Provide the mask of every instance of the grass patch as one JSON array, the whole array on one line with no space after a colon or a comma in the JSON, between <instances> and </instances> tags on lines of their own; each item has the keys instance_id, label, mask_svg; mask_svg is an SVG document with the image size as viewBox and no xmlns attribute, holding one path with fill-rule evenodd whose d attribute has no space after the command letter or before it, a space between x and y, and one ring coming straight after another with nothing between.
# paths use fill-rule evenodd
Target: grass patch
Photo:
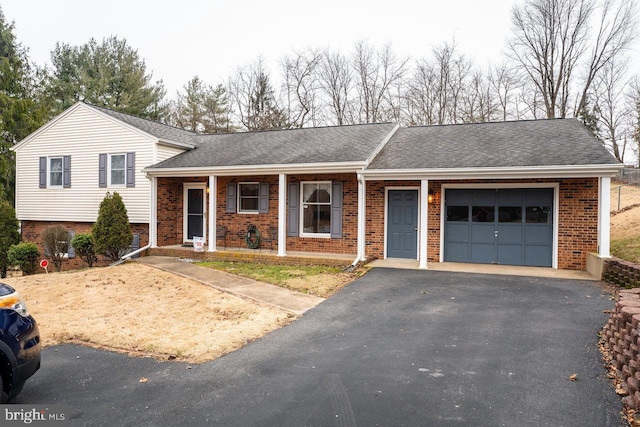
<instances>
[{"instance_id":1,"label":"grass patch","mask_svg":"<svg viewBox=\"0 0 640 427\"><path fill-rule=\"evenodd\" d=\"M640 263L640 236L636 236L615 240L611 242L611 252L613 256L617 257L630 262L636 263Z\"/></svg>"},{"instance_id":2,"label":"grass patch","mask_svg":"<svg viewBox=\"0 0 640 427\"><path fill-rule=\"evenodd\" d=\"M338 267L320 266L284 265L223 261L209 261L205 262L197 262L196 265L207 267L250 278L255 280L280 286L300 292L307 293L325 298L331 295L348 283L364 273L362 271L351 273L345 273Z\"/></svg>"}]
</instances>

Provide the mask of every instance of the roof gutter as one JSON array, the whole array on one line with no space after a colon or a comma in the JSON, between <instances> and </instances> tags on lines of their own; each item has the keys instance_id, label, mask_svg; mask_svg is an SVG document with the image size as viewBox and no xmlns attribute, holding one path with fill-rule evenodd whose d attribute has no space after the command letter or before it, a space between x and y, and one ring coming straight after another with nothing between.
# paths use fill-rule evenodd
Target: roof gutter
<instances>
[{"instance_id":1,"label":"roof gutter","mask_svg":"<svg viewBox=\"0 0 640 427\"><path fill-rule=\"evenodd\" d=\"M520 179L531 178L574 178L615 176L625 165L619 164L592 165L512 167L478 168L453 168L411 169L368 169L361 172L366 180L382 179L412 180L423 179L511 179L516 178Z\"/></svg>"},{"instance_id":2,"label":"roof gutter","mask_svg":"<svg viewBox=\"0 0 640 427\"><path fill-rule=\"evenodd\" d=\"M217 166L182 168L157 168L151 167L142 169L148 176L159 177L207 176L211 175L220 176L249 175L277 175L283 173L287 174L302 173L355 173L362 170L364 163L360 161L356 162L342 162L315 164L283 164L228 166Z\"/></svg>"}]
</instances>

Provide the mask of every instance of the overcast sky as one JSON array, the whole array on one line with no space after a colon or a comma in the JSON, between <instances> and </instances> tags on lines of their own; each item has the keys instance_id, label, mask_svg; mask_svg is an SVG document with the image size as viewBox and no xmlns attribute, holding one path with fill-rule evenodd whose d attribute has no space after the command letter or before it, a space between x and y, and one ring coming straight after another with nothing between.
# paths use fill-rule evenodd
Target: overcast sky
<instances>
[{"instance_id":1,"label":"overcast sky","mask_svg":"<svg viewBox=\"0 0 640 427\"><path fill-rule=\"evenodd\" d=\"M236 67L249 64L261 55L272 68L283 55L306 47L333 48L349 54L357 40L366 40L378 47L390 41L396 54L416 59L428 56L432 46L455 39L460 51L482 66L500 61L511 26L510 13L515 0L396 0L381 2L377 0L325 0L310 2L295 0L251 0L233 1L203 0L112 0L108 1L74 0L1 0L0 4L7 20L15 22L17 39L29 49L30 58L40 65L50 62L50 53L58 41L80 46L93 37L100 41L111 34L126 39L145 61L155 80L163 79L170 97L197 73L208 84L223 83ZM640 58L640 40L633 54Z\"/></svg>"}]
</instances>

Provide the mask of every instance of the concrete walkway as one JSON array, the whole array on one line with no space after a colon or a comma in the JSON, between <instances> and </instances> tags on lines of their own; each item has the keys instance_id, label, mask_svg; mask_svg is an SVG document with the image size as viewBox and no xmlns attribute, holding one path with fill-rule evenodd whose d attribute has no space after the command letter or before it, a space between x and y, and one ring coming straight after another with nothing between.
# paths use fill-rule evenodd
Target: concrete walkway
<instances>
[{"instance_id":1,"label":"concrete walkway","mask_svg":"<svg viewBox=\"0 0 640 427\"><path fill-rule=\"evenodd\" d=\"M135 261L205 284L223 292L269 305L295 314L300 315L324 301L323 298L294 291L278 286L257 281L210 268L198 266L174 257L154 256L136 258Z\"/></svg>"}]
</instances>

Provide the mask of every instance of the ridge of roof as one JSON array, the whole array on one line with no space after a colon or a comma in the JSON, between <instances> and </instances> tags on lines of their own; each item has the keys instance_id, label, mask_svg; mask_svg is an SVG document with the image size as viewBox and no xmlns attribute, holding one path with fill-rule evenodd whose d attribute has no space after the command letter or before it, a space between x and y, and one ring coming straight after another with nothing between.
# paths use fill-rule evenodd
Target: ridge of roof
<instances>
[{"instance_id":1,"label":"ridge of roof","mask_svg":"<svg viewBox=\"0 0 640 427\"><path fill-rule=\"evenodd\" d=\"M581 121L575 117L556 117L554 118L526 119L522 119L518 120L514 119L510 120L485 121L479 122L453 123L436 124L426 125L417 125L401 126L401 128L409 129L420 128L438 128L464 126L494 125L499 124L515 124L548 122L555 121Z\"/></svg>"}]
</instances>

